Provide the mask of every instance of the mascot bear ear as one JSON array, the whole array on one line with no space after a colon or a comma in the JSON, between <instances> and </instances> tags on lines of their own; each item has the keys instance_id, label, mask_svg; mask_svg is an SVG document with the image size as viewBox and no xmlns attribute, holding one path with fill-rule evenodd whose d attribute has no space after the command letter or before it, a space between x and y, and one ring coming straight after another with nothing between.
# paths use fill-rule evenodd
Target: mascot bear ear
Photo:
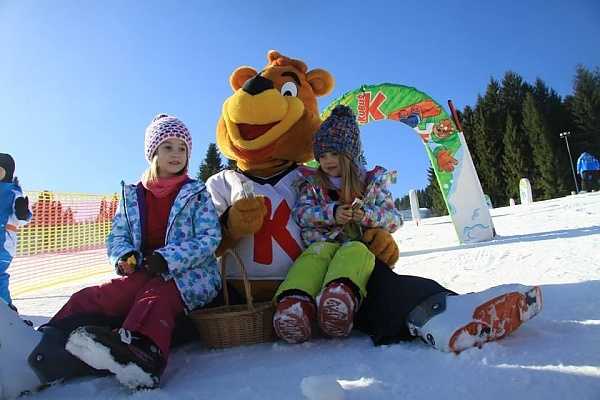
<instances>
[{"instance_id":1,"label":"mascot bear ear","mask_svg":"<svg viewBox=\"0 0 600 400\"><path fill-rule=\"evenodd\" d=\"M255 76L259 74L254 68L250 67L239 67L234 71L230 77L230 85L234 91L234 92L238 90L243 86L246 81Z\"/></svg>"},{"instance_id":2,"label":"mascot bear ear","mask_svg":"<svg viewBox=\"0 0 600 400\"><path fill-rule=\"evenodd\" d=\"M310 71L306 74L306 78L311 86L316 97L321 97L326 95L330 93L334 86L334 81L333 77L330 73L325 70L318 68Z\"/></svg>"}]
</instances>

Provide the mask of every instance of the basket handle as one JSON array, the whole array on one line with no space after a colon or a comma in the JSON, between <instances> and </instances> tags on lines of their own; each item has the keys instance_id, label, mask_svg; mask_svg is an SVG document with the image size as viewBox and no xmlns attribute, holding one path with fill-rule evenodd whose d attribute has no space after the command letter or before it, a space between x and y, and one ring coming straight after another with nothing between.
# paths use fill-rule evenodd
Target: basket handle
<instances>
[{"instance_id":1,"label":"basket handle","mask_svg":"<svg viewBox=\"0 0 600 400\"><path fill-rule=\"evenodd\" d=\"M255 310L252 297L251 290L251 286L248 278L246 269L244 264L237 253L231 249L227 249L222 257L222 284L223 288L225 305L229 307L229 299L228 294L226 272L227 258L230 254L237 264L241 272L248 309L250 312Z\"/></svg>"}]
</instances>

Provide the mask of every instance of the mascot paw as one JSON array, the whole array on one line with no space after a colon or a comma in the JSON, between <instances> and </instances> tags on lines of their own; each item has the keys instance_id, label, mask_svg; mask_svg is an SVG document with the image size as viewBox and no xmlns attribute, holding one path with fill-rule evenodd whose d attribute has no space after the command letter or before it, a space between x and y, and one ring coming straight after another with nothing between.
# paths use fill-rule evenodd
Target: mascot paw
<instances>
[{"instance_id":1,"label":"mascot paw","mask_svg":"<svg viewBox=\"0 0 600 400\"><path fill-rule=\"evenodd\" d=\"M242 198L233 203L229 211L227 225L229 234L235 238L240 238L244 236L251 235L259 231L263 223L263 219L267 212L264 200L264 196L258 196L251 198Z\"/></svg>"},{"instance_id":2,"label":"mascot paw","mask_svg":"<svg viewBox=\"0 0 600 400\"><path fill-rule=\"evenodd\" d=\"M381 229L368 229L363 235L362 241L366 244L370 251L378 258L392 268L399 258L399 250L396 242L393 237L388 231Z\"/></svg>"}]
</instances>

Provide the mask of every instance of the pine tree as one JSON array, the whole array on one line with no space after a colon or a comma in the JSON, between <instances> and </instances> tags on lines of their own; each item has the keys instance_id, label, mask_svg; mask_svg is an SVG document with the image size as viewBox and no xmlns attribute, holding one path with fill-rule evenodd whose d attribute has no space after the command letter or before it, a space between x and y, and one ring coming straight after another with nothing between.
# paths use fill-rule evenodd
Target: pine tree
<instances>
[{"instance_id":1,"label":"pine tree","mask_svg":"<svg viewBox=\"0 0 600 400\"><path fill-rule=\"evenodd\" d=\"M409 196L407 195L405 195L400 198L396 199L395 204L397 209L398 208L400 210L405 210L410 208L410 203ZM397 204L396 202L397 200Z\"/></svg>"},{"instance_id":2,"label":"pine tree","mask_svg":"<svg viewBox=\"0 0 600 400\"><path fill-rule=\"evenodd\" d=\"M429 184L425 190L428 197L431 201L431 205L427 207L432 211L432 216L437 216L448 215L447 207L438 181L433 168L429 167L427 173L428 171L428 176Z\"/></svg>"},{"instance_id":3,"label":"pine tree","mask_svg":"<svg viewBox=\"0 0 600 400\"><path fill-rule=\"evenodd\" d=\"M502 86L500 90L503 111L506 116L505 126L502 141L503 149L501 169L505 184L504 193L507 197L501 204L506 204L509 198L516 198L519 193L518 184L520 179L524 177L528 177L529 172L533 170L532 150L526 137L520 129L523 120L522 111L523 104L526 93L531 90L531 86L524 82L522 77L513 71L507 71L502 80Z\"/></svg>"},{"instance_id":4,"label":"pine tree","mask_svg":"<svg viewBox=\"0 0 600 400\"><path fill-rule=\"evenodd\" d=\"M367 164L367 160L363 150L361 150L361 153L359 157L359 162L364 166L368 165Z\"/></svg>"},{"instance_id":5,"label":"pine tree","mask_svg":"<svg viewBox=\"0 0 600 400\"><path fill-rule=\"evenodd\" d=\"M512 116L509 114L507 118L506 128L503 140L504 149L504 153L502 157L502 162L501 169L507 184L505 192L507 198L517 198L519 195L519 182L521 178L529 177L529 171L525 161L527 158L525 149L528 144L525 136L520 132L518 132L513 122Z\"/></svg>"},{"instance_id":6,"label":"pine tree","mask_svg":"<svg viewBox=\"0 0 600 400\"><path fill-rule=\"evenodd\" d=\"M425 189L421 189L423 190L417 190L417 196L419 203L421 207L430 208L432 204L432 201Z\"/></svg>"},{"instance_id":7,"label":"pine tree","mask_svg":"<svg viewBox=\"0 0 600 400\"><path fill-rule=\"evenodd\" d=\"M474 133L475 119L476 119L474 111L471 107L467 105L462 113L457 110L457 114L462 126L465 140L471 151L471 156L476 169L480 162L478 153L475 151L475 140Z\"/></svg>"},{"instance_id":8,"label":"pine tree","mask_svg":"<svg viewBox=\"0 0 600 400\"><path fill-rule=\"evenodd\" d=\"M210 143L205 157L199 168L196 178L201 180L205 182L211 176L226 168L222 164L222 160L218 151L215 143Z\"/></svg>"},{"instance_id":9,"label":"pine tree","mask_svg":"<svg viewBox=\"0 0 600 400\"><path fill-rule=\"evenodd\" d=\"M556 170L552 148L547 133L549 130L546 122L536 106L533 94L527 92L523 107L523 130L528 134L529 140L533 150L533 157L535 168L535 174L530 178L534 199L550 199L556 196L558 192L556 174Z\"/></svg>"},{"instance_id":10,"label":"pine tree","mask_svg":"<svg viewBox=\"0 0 600 400\"><path fill-rule=\"evenodd\" d=\"M511 117L513 124L517 127L521 126L522 120L522 107L526 92L530 90L529 85L523 82L523 78L519 75L512 71L507 71L502 81L502 86L500 90L500 95L502 100L504 112Z\"/></svg>"},{"instance_id":11,"label":"pine tree","mask_svg":"<svg viewBox=\"0 0 600 400\"><path fill-rule=\"evenodd\" d=\"M569 99L568 106L570 112L572 113L574 126L568 130L572 132L570 140L575 159L578 155L585 151L589 152L597 157L600 157L600 66L592 73L581 65L577 65L573 86L573 96Z\"/></svg>"},{"instance_id":12,"label":"pine tree","mask_svg":"<svg viewBox=\"0 0 600 400\"><path fill-rule=\"evenodd\" d=\"M474 150L477 155L474 162L484 192L488 194L493 204L502 204L506 202L504 191L506 184L504 178L498 169L502 162L503 147L502 140L504 134L506 115L500 95L500 87L499 82L492 78L483 97L479 96L477 104L474 109L475 117L473 123L473 146L469 143L469 148Z\"/></svg>"},{"instance_id":13,"label":"pine tree","mask_svg":"<svg viewBox=\"0 0 600 400\"><path fill-rule=\"evenodd\" d=\"M556 194L563 193L568 193L567 188L571 169L569 163L568 154L565 150L563 140L560 136L560 132L568 131L570 125L568 112L560 96L552 89L548 88L546 84L538 77L535 82L532 88L532 93L534 97L537 108L546 123L546 136L550 144L551 150L554 155L554 173L556 181Z\"/></svg>"},{"instance_id":14,"label":"pine tree","mask_svg":"<svg viewBox=\"0 0 600 400\"><path fill-rule=\"evenodd\" d=\"M231 159L227 159L227 164L226 169L232 170L236 170L237 168L237 161Z\"/></svg>"}]
</instances>

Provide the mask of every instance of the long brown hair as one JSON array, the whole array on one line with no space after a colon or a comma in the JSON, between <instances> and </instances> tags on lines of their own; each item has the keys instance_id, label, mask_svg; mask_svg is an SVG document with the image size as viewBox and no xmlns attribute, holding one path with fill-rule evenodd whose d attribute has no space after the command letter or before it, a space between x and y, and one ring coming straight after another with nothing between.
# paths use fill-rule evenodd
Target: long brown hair
<instances>
[{"instance_id":1,"label":"long brown hair","mask_svg":"<svg viewBox=\"0 0 600 400\"><path fill-rule=\"evenodd\" d=\"M340 161L341 176L340 201L344 204L349 204L357 197L361 198L365 188L365 184L361 181L358 167L347 157L339 153L336 154ZM320 167L314 172L314 180L317 185L328 188L333 188L329 177Z\"/></svg>"}]
</instances>

